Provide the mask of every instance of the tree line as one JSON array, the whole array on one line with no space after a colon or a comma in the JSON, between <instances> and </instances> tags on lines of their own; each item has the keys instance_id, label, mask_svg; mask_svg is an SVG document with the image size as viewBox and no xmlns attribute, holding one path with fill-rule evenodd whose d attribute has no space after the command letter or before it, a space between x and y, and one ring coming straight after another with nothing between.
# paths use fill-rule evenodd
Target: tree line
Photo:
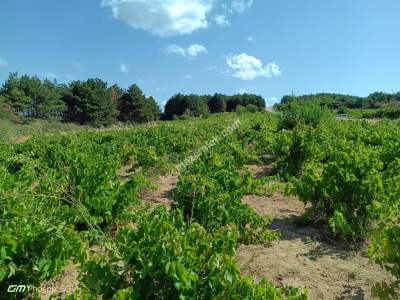
<instances>
[{"instance_id":1,"label":"tree line","mask_svg":"<svg viewBox=\"0 0 400 300\"><path fill-rule=\"evenodd\" d=\"M261 96L246 94L229 96L221 94L209 95L198 95L192 94L188 95L178 94L171 98L166 102L164 114L153 97L145 95L138 85L133 84L126 90L115 84L110 87L107 82L97 78L93 78L82 81L77 80L66 84L60 84L55 80L41 79L36 76L30 76L26 75L20 76L16 73L11 73L0 89L0 119L11 113L16 117L24 119L54 119L81 124L102 125L106 126L118 122L142 123L161 119L168 120L188 116L202 116L212 113L231 112L241 108L250 111L265 110L265 101Z\"/></svg>"},{"instance_id":2,"label":"tree line","mask_svg":"<svg viewBox=\"0 0 400 300\"><path fill-rule=\"evenodd\" d=\"M198 95L192 94L188 95L178 94L170 98L165 105L165 111L163 117L170 120L182 116L200 116L212 113L232 112L244 107L248 111L254 112L260 110L265 110L266 104L264 98L260 96L252 94L240 94L229 96L217 93L213 95Z\"/></svg>"},{"instance_id":3,"label":"tree line","mask_svg":"<svg viewBox=\"0 0 400 300\"><path fill-rule=\"evenodd\" d=\"M363 109L361 108L376 109L383 108L389 105L396 106L400 106L400 92L394 93L374 92L366 97L362 97L331 93L322 93L299 96L292 96L288 95L283 97L280 103L275 105L274 108L278 110L283 109L294 102L317 102L323 107L334 110L347 109Z\"/></svg>"}]
</instances>

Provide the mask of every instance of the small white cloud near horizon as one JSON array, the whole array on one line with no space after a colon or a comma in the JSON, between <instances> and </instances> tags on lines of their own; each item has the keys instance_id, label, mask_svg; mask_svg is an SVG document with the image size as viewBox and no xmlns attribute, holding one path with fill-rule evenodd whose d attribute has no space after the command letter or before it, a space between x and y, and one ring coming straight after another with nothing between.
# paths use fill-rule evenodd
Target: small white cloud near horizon
<instances>
[{"instance_id":1,"label":"small white cloud near horizon","mask_svg":"<svg viewBox=\"0 0 400 300\"><path fill-rule=\"evenodd\" d=\"M193 76L189 74L185 74L187 75L184 75L184 78L188 80L194 79L193 78Z\"/></svg>"},{"instance_id":2,"label":"small white cloud near horizon","mask_svg":"<svg viewBox=\"0 0 400 300\"><path fill-rule=\"evenodd\" d=\"M124 73L129 73L130 69L129 65L125 63L121 62L119 66L121 72Z\"/></svg>"},{"instance_id":3,"label":"small white cloud near horizon","mask_svg":"<svg viewBox=\"0 0 400 300\"><path fill-rule=\"evenodd\" d=\"M8 63L4 58L0 57L0 67L7 67L9 64Z\"/></svg>"},{"instance_id":4,"label":"small white cloud near horizon","mask_svg":"<svg viewBox=\"0 0 400 300\"><path fill-rule=\"evenodd\" d=\"M231 26L231 24L229 20L227 19L226 15L220 14L216 14L214 18L215 23L220 27L227 27Z\"/></svg>"},{"instance_id":5,"label":"small white cloud near horizon","mask_svg":"<svg viewBox=\"0 0 400 300\"><path fill-rule=\"evenodd\" d=\"M212 8L212 1L208 0L117 0L102 0L101 7L106 8L110 8L113 18L123 22L136 29L144 30L161 37L165 37L177 35L189 34L200 29L207 28L208 24L207 18L207 14Z\"/></svg>"},{"instance_id":6,"label":"small white cloud near horizon","mask_svg":"<svg viewBox=\"0 0 400 300\"><path fill-rule=\"evenodd\" d=\"M226 58L226 62L228 66L233 72L233 76L243 80L252 80L259 77L264 77L269 78L275 76L279 76L282 74L278 65L274 62L264 65L261 60L253 56L251 56L245 53L243 53L236 55L231 55Z\"/></svg>"},{"instance_id":7,"label":"small white cloud near horizon","mask_svg":"<svg viewBox=\"0 0 400 300\"><path fill-rule=\"evenodd\" d=\"M254 42L254 40L255 40L253 36L250 36L246 39L250 42Z\"/></svg>"},{"instance_id":8,"label":"small white cloud near horizon","mask_svg":"<svg viewBox=\"0 0 400 300\"><path fill-rule=\"evenodd\" d=\"M188 47L189 48L184 48L174 44L167 46L165 49L166 52L170 54L176 54L184 57L191 58L196 58L198 55L203 54L207 54L208 50L203 45L197 44L193 44Z\"/></svg>"},{"instance_id":9,"label":"small white cloud near horizon","mask_svg":"<svg viewBox=\"0 0 400 300\"><path fill-rule=\"evenodd\" d=\"M242 14L244 11L252 6L254 2L253 0L232 0L231 7L234 11L240 14Z\"/></svg>"}]
</instances>

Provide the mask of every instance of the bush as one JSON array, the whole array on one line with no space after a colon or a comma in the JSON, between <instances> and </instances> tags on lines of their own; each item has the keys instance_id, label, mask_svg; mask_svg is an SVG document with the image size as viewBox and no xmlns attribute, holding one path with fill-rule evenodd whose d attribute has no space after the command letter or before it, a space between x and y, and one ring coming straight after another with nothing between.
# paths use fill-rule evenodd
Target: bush
<instances>
[{"instance_id":1,"label":"bush","mask_svg":"<svg viewBox=\"0 0 400 300\"><path fill-rule=\"evenodd\" d=\"M361 144L344 143L337 144L335 150L325 163L313 162L307 165L302 177L293 179L296 193L305 202L311 202L314 219L325 220L334 234L344 239L355 239L359 237L366 237L372 220L378 219L379 215L380 202L385 191L381 173L383 164L379 159L378 152Z\"/></svg>"},{"instance_id":2,"label":"bush","mask_svg":"<svg viewBox=\"0 0 400 300\"><path fill-rule=\"evenodd\" d=\"M317 128L313 128L304 124L300 124L290 131L284 130L275 135L274 139L271 143L272 152L276 158L275 165L275 170L281 174L284 178L288 179L290 176L301 175L303 169L307 162L314 161L321 161L327 158L328 152L333 151L334 134L330 130L328 126L321 126ZM336 125L336 123L332 123L332 125Z\"/></svg>"},{"instance_id":3,"label":"bush","mask_svg":"<svg viewBox=\"0 0 400 300\"><path fill-rule=\"evenodd\" d=\"M382 299L397 299L397 297L400 293L400 230L399 219L395 222L392 222L381 225L379 229L375 233L369 248L369 253L376 263L380 265L393 275L394 281L388 283L384 282L377 283L373 288L373 294Z\"/></svg>"},{"instance_id":4,"label":"bush","mask_svg":"<svg viewBox=\"0 0 400 300\"><path fill-rule=\"evenodd\" d=\"M255 183L249 173L242 176L236 169L234 161L231 157L213 156L204 155L200 160L195 163L190 173L183 174L180 178L176 188L173 191L173 198L176 208L182 209L188 220L197 222L203 226L210 232L218 231L222 227L233 223L237 228L239 232L239 238L245 243L252 243L267 244L277 237L277 236L268 230L269 220L260 216L248 206L241 203L241 199L245 194L254 189Z\"/></svg>"},{"instance_id":5,"label":"bush","mask_svg":"<svg viewBox=\"0 0 400 300\"><path fill-rule=\"evenodd\" d=\"M321 108L317 103L300 103L294 102L289 105L287 109L283 111L282 115L281 115L278 127L280 129L286 129L291 130L297 126L301 124L305 125L309 125L313 127L316 127L323 122L329 120L333 118L332 114L328 110Z\"/></svg>"},{"instance_id":6,"label":"bush","mask_svg":"<svg viewBox=\"0 0 400 300\"><path fill-rule=\"evenodd\" d=\"M394 280L391 282L385 282L377 283L373 289L374 294L378 296L382 299L396 299L400 293L400 158L396 158L388 167L385 173L384 179L385 179L386 196L388 200L386 205L383 204L383 208L382 219L373 234L372 242L369 246L369 255L380 265L393 275Z\"/></svg>"},{"instance_id":7,"label":"bush","mask_svg":"<svg viewBox=\"0 0 400 300\"><path fill-rule=\"evenodd\" d=\"M245 113L247 111L246 107L239 105L235 108L235 112L240 115Z\"/></svg>"},{"instance_id":8,"label":"bush","mask_svg":"<svg viewBox=\"0 0 400 300\"><path fill-rule=\"evenodd\" d=\"M162 206L152 210L148 208L132 213L130 223L135 225L127 225L120 229L116 237L116 245L108 250L108 255L97 254L85 264L82 279L85 287L81 292L71 296L67 299L91 299L100 296L105 299L240 299L306 299L306 296L295 289L276 288L265 280L256 283L248 277L242 276L234 260L237 238L235 229L230 226L226 226L211 234L197 223L186 224L182 213L178 210L169 212ZM90 295L95 297L85 296L81 295Z\"/></svg>"},{"instance_id":9,"label":"bush","mask_svg":"<svg viewBox=\"0 0 400 300\"><path fill-rule=\"evenodd\" d=\"M207 98L203 96L191 95L187 95L177 94L168 100L165 106L165 113L164 115L166 119L174 119L174 116L180 116L184 114L190 115L195 117L207 115L209 112L209 110L207 102Z\"/></svg>"},{"instance_id":10,"label":"bush","mask_svg":"<svg viewBox=\"0 0 400 300\"><path fill-rule=\"evenodd\" d=\"M400 108L387 108L385 109L381 109L374 112L368 113L363 115L364 118L382 118L395 119L399 119L400 117Z\"/></svg>"}]
</instances>

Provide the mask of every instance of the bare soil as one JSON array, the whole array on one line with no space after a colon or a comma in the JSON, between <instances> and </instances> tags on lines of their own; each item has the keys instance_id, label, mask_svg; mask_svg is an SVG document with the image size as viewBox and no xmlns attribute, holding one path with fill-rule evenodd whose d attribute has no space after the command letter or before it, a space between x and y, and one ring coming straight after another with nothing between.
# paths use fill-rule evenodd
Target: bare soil
<instances>
[{"instance_id":1,"label":"bare soil","mask_svg":"<svg viewBox=\"0 0 400 300\"><path fill-rule=\"evenodd\" d=\"M168 175L164 175L158 178L153 181L154 185L158 188L155 190L151 190L147 189L141 193L139 197L143 200L150 203L156 204L160 204L169 206L171 203L172 190L176 185L178 181L178 176L174 175Z\"/></svg>"},{"instance_id":2,"label":"bare soil","mask_svg":"<svg viewBox=\"0 0 400 300\"><path fill-rule=\"evenodd\" d=\"M352 251L342 246L320 240L321 232L317 229L310 226L306 227L297 227L292 223L295 218L304 214L307 207L295 197L288 197L279 191L270 197L264 196L245 196L242 202L249 205L257 212L262 215L267 215L272 217L271 229L277 230L282 234L281 239L274 242L271 247L267 247L251 245L240 245L237 254L237 260L243 273L259 279L265 277L278 286L289 285L307 289L310 299L374 299L371 295L371 286L376 282L390 277L385 271L371 261L361 252Z\"/></svg>"},{"instance_id":3,"label":"bare soil","mask_svg":"<svg viewBox=\"0 0 400 300\"><path fill-rule=\"evenodd\" d=\"M70 294L78 288L79 288L78 273L78 266L71 263L65 269L63 273L43 283L40 287L39 294L41 299L45 300L50 299L51 294L61 294L65 296Z\"/></svg>"},{"instance_id":4,"label":"bare soil","mask_svg":"<svg viewBox=\"0 0 400 300\"><path fill-rule=\"evenodd\" d=\"M255 178L258 178L270 175L273 169L272 165L244 165L244 168L248 170L252 173Z\"/></svg>"},{"instance_id":5,"label":"bare soil","mask_svg":"<svg viewBox=\"0 0 400 300\"><path fill-rule=\"evenodd\" d=\"M371 287L375 282L390 278L389 274L373 263L361 252L350 251L342 246L322 240L320 230L311 226L305 227L296 227L292 221L306 212L307 207L295 197L286 196L281 192L277 192L270 196L259 196L249 195L244 197L242 201L250 206L259 214L270 216L272 220L271 229L281 232L281 238L273 243L271 247L252 245L239 245L236 259L243 273L257 279L266 278L278 286L289 285L307 289L310 299L374 299L371 295ZM157 188L153 190L148 189L141 192L140 197L145 202L158 205L171 205L171 192L178 180L178 176L165 175L153 180L153 182ZM78 287L77 272L77 266L69 265L63 274L43 284L41 295L42 299L48 299L51 294L55 292L69 293ZM255 177L266 176L271 173L271 166L246 165ZM128 169L123 169L119 175L123 178L130 175Z\"/></svg>"}]
</instances>

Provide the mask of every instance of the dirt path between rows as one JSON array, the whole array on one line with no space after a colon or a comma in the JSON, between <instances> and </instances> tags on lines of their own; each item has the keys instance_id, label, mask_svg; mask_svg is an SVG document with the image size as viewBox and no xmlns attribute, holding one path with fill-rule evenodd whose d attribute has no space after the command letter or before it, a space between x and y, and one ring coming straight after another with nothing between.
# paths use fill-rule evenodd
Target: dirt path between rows
<instances>
[{"instance_id":1,"label":"dirt path between rows","mask_svg":"<svg viewBox=\"0 0 400 300\"><path fill-rule=\"evenodd\" d=\"M78 266L71 262L69 265L67 265L63 273L41 284L39 292L40 299L45 300L49 299L54 294L59 294L65 296L72 293L79 288L78 271Z\"/></svg>"},{"instance_id":2,"label":"dirt path between rows","mask_svg":"<svg viewBox=\"0 0 400 300\"><path fill-rule=\"evenodd\" d=\"M259 214L272 217L271 229L279 231L282 239L274 242L271 247L267 247L252 245L240 245L238 249L236 259L243 273L252 276L257 279L266 278L278 286L290 285L307 289L311 300L330 299L374 299L370 293L372 284L385 278L390 278L388 274L359 252L351 252L340 247L320 240L320 232L312 227L304 227L300 228L293 225L292 221L305 212L306 206L295 197L289 197L278 191L271 196L259 196L249 195L244 197L242 201L250 206ZM171 205L171 191L176 185L179 177L170 175L165 175L152 180L157 189L148 189L141 192L139 196L145 202L158 205ZM40 296L47 300L51 292L71 292L78 286L76 266L72 266L66 270L62 276L55 278L44 284L47 291ZM249 165L245 167L256 177L265 176L269 174L271 166L264 166Z\"/></svg>"},{"instance_id":3,"label":"dirt path between rows","mask_svg":"<svg viewBox=\"0 0 400 300\"><path fill-rule=\"evenodd\" d=\"M272 217L271 229L279 231L282 235L280 240L273 242L272 247L267 247L251 245L240 245L237 254L237 260L243 273L252 276L257 279L266 278L278 286L289 285L308 289L310 299L374 299L371 295L371 286L376 282L390 277L387 273L361 253L347 250L340 246L320 240L321 234L315 227L297 227L293 224L293 220L304 213L306 208L303 203L295 197L288 197L279 191L271 196L255 196L251 195L244 197L243 202L251 206L257 213Z\"/></svg>"},{"instance_id":4,"label":"dirt path between rows","mask_svg":"<svg viewBox=\"0 0 400 300\"><path fill-rule=\"evenodd\" d=\"M253 276L257 279L266 278L278 286L291 285L307 289L311 300L330 299L374 299L371 295L371 286L376 282L390 276L360 252L353 252L330 243L324 242L319 239L321 233L314 227L296 227L292 223L295 218L302 215L306 209L305 205L295 197L289 197L278 191L271 196L258 196L248 195L243 198L243 202L251 206L257 213L272 217L271 229L279 231L281 235L281 239L273 243L271 247L267 247L252 245L239 245L236 258L244 274ZM145 191L140 197L144 201L157 204L170 205L171 201L171 192L178 180L178 176L166 175L153 180L158 189ZM246 165L245 167L256 177L267 176L271 171L271 166Z\"/></svg>"},{"instance_id":5,"label":"dirt path between rows","mask_svg":"<svg viewBox=\"0 0 400 300\"><path fill-rule=\"evenodd\" d=\"M237 260L243 273L259 279L264 277L270 280L277 286L291 285L307 289L311 300L330 299L374 299L371 295L371 286L376 282L390 276L360 252L355 252L327 242L321 241L321 232L314 227L297 227L292 223L295 218L304 214L307 207L295 197L286 196L281 191L269 196L259 196L249 195L244 197L242 201L252 207L257 213L272 217L271 229L279 231L281 235L280 240L274 242L271 247L267 247L252 245L240 245L237 252ZM178 176L164 175L152 182L159 188L141 195L142 199L147 202L167 205L171 203L171 192L178 180ZM271 166L246 165L245 167L256 177L267 176L271 171Z\"/></svg>"},{"instance_id":6,"label":"dirt path between rows","mask_svg":"<svg viewBox=\"0 0 400 300\"><path fill-rule=\"evenodd\" d=\"M178 181L178 176L174 175L164 175L154 180L153 179L153 184L157 187L156 190L150 190L148 189L139 194L139 198L144 201L149 203L156 204L160 204L169 206L172 202L172 191L175 187Z\"/></svg>"}]
</instances>

